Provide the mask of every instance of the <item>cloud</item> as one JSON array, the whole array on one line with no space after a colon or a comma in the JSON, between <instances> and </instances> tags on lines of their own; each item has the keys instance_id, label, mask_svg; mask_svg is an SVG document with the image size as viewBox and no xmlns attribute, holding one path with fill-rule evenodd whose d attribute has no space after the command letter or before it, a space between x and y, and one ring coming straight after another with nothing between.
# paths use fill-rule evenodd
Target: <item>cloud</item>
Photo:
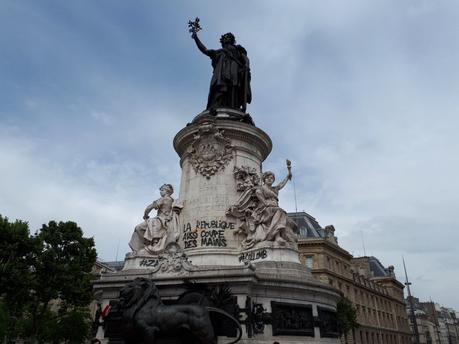
<instances>
[{"instance_id":1,"label":"cloud","mask_svg":"<svg viewBox=\"0 0 459 344\"><path fill-rule=\"evenodd\" d=\"M160 181L171 181L177 183L178 177L172 178L171 168L156 167L151 170L151 160L147 160L144 164L134 161L126 161L115 156L102 160L88 160L83 156L74 158L60 157L60 161L52 161L57 152L48 153L48 149L52 149L52 145L45 141L31 140L21 134L20 128L0 127L0 159L2 163L0 167L0 205L1 213L13 219L17 218L29 221L32 233L49 220L75 221L82 227L86 235L95 237L99 258L106 260L115 259L117 240L120 239L120 259L128 250L127 243L134 227L141 219L145 205L157 197ZM64 160L70 165L63 165Z\"/></svg>"},{"instance_id":2,"label":"cloud","mask_svg":"<svg viewBox=\"0 0 459 344\"><path fill-rule=\"evenodd\" d=\"M416 295L454 305L455 289L438 282L458 273L455 262L458 223L456 216L459 166L457 130L458 126L459 60L457 3L422 1L352 1L344 3L340 1L231 2L222 17L220 3L203 1L177 4L141 2L135 4L84 1L61 4L45 1L38 3L4 2L0 3L0 29L8 34L0 37L0 45L8 47L0 59L0 100L2 107L0 114L0 210L6 215L29 220L34 229L51 219L75 219L89 235L94 235L102 259L113 259L119 238L123 254L127 249L127 241L146 204L157 195L157 187L165 182L179 185L180 166L171 142L175 134L205 107L211 71L210 60L196 49L185 28L188 20L199 15L203 28L199 35L209 48L218 47L218 38L223 32L232 31L251 59L254 100L248 108L257 125L271 136L275 147L263 168L275 171L279 179L286 173L285 158L292 159L294 179L279 195L283 208L295 210L294 189L298 206L314 216L323 224L334 224L344 249L362 255L360 232L364 233L367 249L387 265L395 264L401 278L401 254L406 256Z\"/></svg>"},{"instance_id":3,"label":"cloud","mask_svg":"<svg viewBox=\"0 0 459 344\"><path fill-rule=\"evenodd\" d=\"M111 116L104 112L93 111L89 114L97 121L98 121L107 126L109 126L113 124L113 119Z\"/></svg>"}]
</instances>

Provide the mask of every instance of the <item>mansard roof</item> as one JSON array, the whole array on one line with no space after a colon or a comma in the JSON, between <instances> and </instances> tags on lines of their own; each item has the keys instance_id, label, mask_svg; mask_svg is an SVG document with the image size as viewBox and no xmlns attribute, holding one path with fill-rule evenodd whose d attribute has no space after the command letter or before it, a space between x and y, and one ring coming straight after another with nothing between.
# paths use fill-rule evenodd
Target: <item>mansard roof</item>
<instances>
[{"instance_id":1,"label":"mansard roof","mask_svg":"<svg viewBox=\"0 0 459 344\"><path fill-rule=\"evenodd\" d=\"M303 211L304 212L292 212L287 214L289 218L291 218L297 224L299 232L300 238L325 238L325 233L323 229L315 218L309 214Z\"/></svg>"}]
</instances>

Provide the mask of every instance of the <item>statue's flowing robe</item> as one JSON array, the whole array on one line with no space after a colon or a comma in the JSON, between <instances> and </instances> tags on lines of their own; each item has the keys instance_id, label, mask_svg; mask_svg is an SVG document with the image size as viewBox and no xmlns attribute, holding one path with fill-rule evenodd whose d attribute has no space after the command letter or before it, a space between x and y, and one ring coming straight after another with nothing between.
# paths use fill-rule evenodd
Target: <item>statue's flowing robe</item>
<instances>
[{"instance_id":1,"label":"statue's flowing robe","mask_svg":"<svg viewBox=\"0 0 459 344\"><path fill-rule=\"evenodd\" d=\"M287 227L287 215L285 211L278 206L278 189L265 185L257 189L256 193L260 193L267 203L264 205L260 202L258 207L254 210L253 217L255 220L255 224L258 230L256 231L255 238L256 241L273 241L278 233L285 230Z\"/></svg>"},{"instance_id":2,"label":"statue's flowing robe","mask_svg":"<svg viewBox=\"0 0 459 344\"><path fill-rule=\"evenodd\" d=\"M145 239L150 242L157 238L157 243L153 245L149 245L149 249L152 251L159 251L165 248L167 237L167 231L172 218L172 205L174 201L170 196L165 196L153 202L158 210L156 217L149 218L138 225L136 227L129 244L132 250L137 252L144 248L145 248Z\"/></svg>"},{"instance_id":3,"label":"statue's flowing robe","mask_svg":"<svg viewBox=\"0 0 459 344\"><path fill-rule=\"evenodd\" d=\"M212 59L213 74L210 85L207 109L222 107L227 107L239 109L241 108L245 109L246 104L251 102L250 71L249 59L246 55L245 49L241 46L231 46L216 50L208 50L208 56Z\"/></svg>"},{"instance_id":4,"label":"statue's flowing robe","mask_svg":"<svg viewBox=\"0 0 459 344\"><path fill-rule=\"evenodd\" d=\"M235 206L230 207L228 214L237 218L241 219L241 225L238 231L246 236L241 244L245 250L254 247L257 243L267 241L275 241L279 237L286 242L292 243L296 241L293 224L288 218L287 214L278 204L278 188L264 185L250 188L243 192ZM261 202L260 198L265 201Z\"/></svg>"}]
</instances>

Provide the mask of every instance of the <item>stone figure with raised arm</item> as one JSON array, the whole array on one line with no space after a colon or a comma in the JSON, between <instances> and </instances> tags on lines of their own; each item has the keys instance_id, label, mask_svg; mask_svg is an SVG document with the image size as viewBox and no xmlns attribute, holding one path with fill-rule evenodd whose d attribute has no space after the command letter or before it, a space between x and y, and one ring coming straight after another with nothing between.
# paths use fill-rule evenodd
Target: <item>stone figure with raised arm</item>
<instances>
[{"instance_id":1,"label":"stone figure with raised arm","mask_svg":"<svg viewBox=\"0 0 459 344\"><path fill-rule=\"evenodd\" d=\"M278 205L278 193L287 183L292 178L291 167L291 162L287 160L288 175L277 185L274 185L275 177L274 173L270 171L263 173L261 180L263 184L250 187L243 191L237 204L233 206L228 210L227 215L241 219L241 225L235 233L245 236L241 244L244 249L249 249L262 242L274 242L282 247L290 243L294 243L298 240L295 233L296 227L294 222L288 218L287 213Z\"/></svg>"},{"instance_id":2,"label":"stone figure with raised arm","mask_svg":"<svg viewBox=\"0 0 459 344\"><path fill-rule=\"evenodd\" d=\"M275 178L274 173L270 171L263 173L262 180L262 186L256 189L255 193L258 203L252 214L257 232L255 238L258 241L273 241L281 245L284 245L289 242L293 242L297 239L291 228L291 224L285 211L279 207L278 200L278 193L287 183L292 177L289 160L287 161L288 173L286 177L277 185L273 185Z\"/></svg>"},{"instance_id":3,"label":"stone figure with raised arm","mask_svg":"<svg viewBox=\"0 0 459 344\"><path fill-rule=\"evenodd\" d=\"M207 49L198 37L197 33L201 28L199 25L199 17L193 22L189 21L191 35L200 51L211 59L213 71L208 98L207 109L212 111L218 108L231 108L239 110L245 113L247 104L251 102L251 94L250 81L251 77L250 70L250 65L245 48L240 45L236 45L235 36L231 33L227 33L221 36L220 41L222 49Z\"/></svg>"},{"instance_id":4,"label":"stone figure with raised arm","mask_svg":"<svg viewBox=\"0 0 459 344\"><path fill-rule=\"evenodd\" d=\"M140 253L147 253L156 254L162 252L167 244L172 241L177 241L179 234L178 217L181 207L174 203L174 199L170 196L173 194L173 188L171 184L165 184L160 187L160 193L161 197L146 207L143 217L144 221L137 225L129 243L129 245L133 251L133 254ZM157 209L157 215L151 219L149 215L153 209Z\"/></svg>"}]
</instances>

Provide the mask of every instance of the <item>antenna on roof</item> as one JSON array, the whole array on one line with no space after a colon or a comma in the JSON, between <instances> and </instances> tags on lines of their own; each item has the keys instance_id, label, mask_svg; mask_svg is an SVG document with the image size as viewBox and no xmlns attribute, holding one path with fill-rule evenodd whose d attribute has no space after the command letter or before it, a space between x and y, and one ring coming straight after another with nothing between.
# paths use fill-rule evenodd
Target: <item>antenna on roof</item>
<instances>
[{"instance_id":1,"label":"antenna on roof","mask_svg":"<svg viewBox=\"0 0 459 344\"><path fill-rule=\"evenodd\" d=\"M361 232L361 236L362 244L364 255L365 256L366 256L366 252L364 240L364 235L362 230Z\"/></svg>"},{"instance_id":2,"label":"antenna on roof","mask_svg":"<svg viewBox=\"0 0 459 344\"><path fill-rule=\"evenodd\" d=\"M297 205L297 199L296 192L295 183L293 179L292 180L294 194L295 210L295 212L298 212Z\"/></svg>"},{"instance_id":3,"label":"antenna on roof","mask_svg":"<svg viewBox=\"0 0 459 344\"><path fill-rule=\"evenodd\" d=\"M297 204L296 189L294 179L292 178L291 171L291 162L288 158L286 161L287 167L289 174L290 180L292 181L294 194L295 210L296 214L298 212L297 208Z\"/></svg>"}]
</instances>

